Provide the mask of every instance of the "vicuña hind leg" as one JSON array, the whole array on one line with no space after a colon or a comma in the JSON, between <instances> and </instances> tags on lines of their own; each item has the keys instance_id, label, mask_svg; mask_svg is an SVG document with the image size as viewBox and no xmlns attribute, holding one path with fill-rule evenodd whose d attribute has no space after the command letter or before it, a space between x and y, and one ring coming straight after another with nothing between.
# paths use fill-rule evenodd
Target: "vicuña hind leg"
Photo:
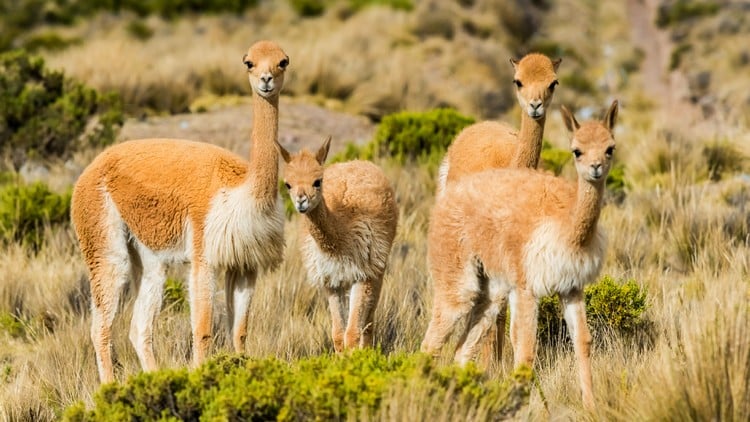
<instances>
[{"instance_id":1,"label":"vicu\u00f1a hind leg","mask_svg":"<svg viewBox=\"0 0 750 422\"><path fill-rule=\"evenodd\" d=\"M146 371L157 370L157 365L153 348L153 327L162 304L163 290L166 279L165 267L156 255L141 246L139 250L143 271L136 300L134 305L129 338L135 349L142 367Z\"/></svg>"},{"instance_id":2,"label":"vicu\u00f1a hind leg","mask_svg":"<svg viewBox=\"0 0 750 422\"><path fill-rule=\"evenodd\" d=\"M330 311L332 322L332 339L334 346L335 352L342 352L344 348L344 335L345 319L343 301L344 303L344 294L342 289L338 288L334 289L328 288L327 291Z\"/></svg>"},{"instance_id":3,"label":"vicu\u00f1a hind leg","mask_svg":"<svg viewBox=\"0 0 750 422\"><path fill-rule=\"evenodd\" d=\"M365 347L372 346L373 322L374 313L379 298L382 280L378 280L368 280L359 283L355 283L350 290L349 303L350 308L345 337L344 348Z\"/></svg>"},{"instance_id":4,"label":"vicu\u00f1a hind leg","mask_svg":"<svg viewBox=\"0 0 750 422\"><path fill-rule=\"evenodd\" d=\"M193 337L193 365L197 366L203 362L208 354L212 340L212 328L213 296L216 279L216 271L201 260L195 260L192 265L189 284L191 317L191 322Z\"/></svg>"},{"instance_id":5,"label":"vicu\u00f1a hind leg","mask_svg":"<svg viewBox=\"0 0 750 422\"><path fill-rule=\"evenodd\" d=\"M504 297L499 306L499 310L495 324L491 326L486 338L483 342L482 347L480 351L479 358L481 365L488 369L493 363L500 363L502 359L502 352L504 344L506 328L507 310L507 299Z\"/></svg>"},{"instance_id":6,"label":"vicu\u00f1a hind leg","mask_svg":"<svg viewBox=\"0 0 750 422\"><path fill-rule=\"evenodd\" d=\"M250 271L245 272L233 270L227 272L225 290L228 318L228 325L230 334L235 352L240 353L244 352L247 333L247 327L250 305L254 291L256 278L256 272Z\"/></svg>"},{"instance_id":7,"label":"vicu\u00f1a hind leg","mask_svg":"<svg viewBox=\"0 0 750 422\"><path fill-rule=\"evenodd\" d=\"M581 292L577 291L562 297L564 309L564 317L566 321L574 347L579 369L579 378L581 387L583 404L589 409L593 409L595 405L593 393L591 369L590 356L590 349L592 339L587 325L584 300Z\"/></svg>"}]
</instances>

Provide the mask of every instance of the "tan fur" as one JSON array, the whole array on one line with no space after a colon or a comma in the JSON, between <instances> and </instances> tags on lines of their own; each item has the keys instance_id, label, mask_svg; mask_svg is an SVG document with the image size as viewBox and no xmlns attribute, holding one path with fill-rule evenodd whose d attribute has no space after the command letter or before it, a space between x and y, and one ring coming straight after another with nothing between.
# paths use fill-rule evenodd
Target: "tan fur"
<instances>
[{"instance_id":1,"label":"tan fur","mask_svg":"<svg viewBox=\"0 0 750 422\"><path fill-rule=\"evenodd\" d=\"M533 168L537 166L541 149L546 113L552 98L557 80L556 71L561 61L560 59L553 61L541 54L532 53L525 56L519 61L511 60L515 70L514 80L522 85L516 88L517 98L522 109L520 132L505 123L489 121L481 122L464 128L451 144L441 165L444 175L438 183L438 198L444 192L446 185L460 179L465 176L493 168L516 167L526 167Z\"/></svg>"},{"instance_id":2,"label":"tan fur","mask_svg":"<svg viewBox=\"0 0 750 422\"><path fill-rule=\"evenodd\" d=\"M433 209L428 234L428 260L435 291L433 316L422 346L423 352L438 353L458 320L469 315L469 323L456 355L457 360L464 362L475 357L477 346L494 322L508 295L511 303L511 336L516 364L533 364L535 349L537 299L557 292L566 306L565 316L571 331L579 366L584 404L594 406L589 357L591 338L585 323L585 308L582 303L582 289L597 277L604 258L605 239L597 224L601 207L605 182L615 144L612 134L618 103L614 102L603 122L588 122L581 126L564 107L563 117L572 134L571 149L581 154L575 161L579 176L577 184L530 169L498 169L466 177L449 186L444 197Z\"/></svg>"},{"instance_id":3,"label":"tan fur","mask_svg":"<svg viewBox=\"0 0 750 422\"><path fill-rule=\"evenodd\" d=\"M383 277L397 227L398 211L392 186L380 169L371 162L357 161L334 164L324 169L323 164L329 147L330 137L315 155L306 150L292 156L279 145L282 156L286 163L284 175L294 207L304 215L301 226L302 250L309 277L314 284L326 289L332 318L332 336L336 352L346 348L371 346L374 311L378 301ZM344 298L348 293L350 302L348 320L343 309Z\"/></svg>"},{"instance_id":4,"label":"tan fur","mask_svg":"<svg viewBox=\"0 0 750 422\"><path fill-rule=\"evenodd\" d=\"M153 324L160 307L167 263L174 262L191 262L189 289L195 365L203 360L210 346L214 283L226 273L229 325L235 349L244 350L247 312L257 272L275 269L281 263L283 252L283 214L277 191L278 155L275 146L278 128L278 99L288 58L277 44L263 40L253 45L243 59L254 91L253 104L254 115L249 162L221 148L208 144L182 140L148 139L125 142L105 150L84 171L74 186L71 214L83 257L89 269L92 295L92 334L101 382L114 380L111 350L111 328L122 288L133 277L142 274L129 334L144 369L156 369L152 343Z\"/></svg>"}]
</instances>

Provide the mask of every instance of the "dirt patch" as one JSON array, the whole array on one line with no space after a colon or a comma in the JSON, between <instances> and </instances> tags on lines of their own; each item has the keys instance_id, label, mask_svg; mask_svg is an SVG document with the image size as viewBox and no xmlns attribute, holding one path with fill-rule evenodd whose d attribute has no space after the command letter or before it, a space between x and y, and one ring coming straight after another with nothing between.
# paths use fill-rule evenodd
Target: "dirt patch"
<instances>
[{"instance_id":1,"label":"dirt patch","mask_svg":"<svg viewBox=\"0 0 750 422\"><path fill-rule=\"evenodd\" d=\"M252 108L248 97L248 102L235 106L231 106L201 113L182 114L170 116L151 117L144 119L129 119L124 125L118 137L118 141L134 139L161 137L187 139L212 143L231 150L246 157L249 150L249 141L252 124ZM361 144L369 141L374 134L375 126L367 118L333 111L313 105L298 103L282 97L279 108L279 142L293 152L303 147L317 148L326 136L332 136L331 152L335 153L351 142Z\"/></svg>"}]
</instances>

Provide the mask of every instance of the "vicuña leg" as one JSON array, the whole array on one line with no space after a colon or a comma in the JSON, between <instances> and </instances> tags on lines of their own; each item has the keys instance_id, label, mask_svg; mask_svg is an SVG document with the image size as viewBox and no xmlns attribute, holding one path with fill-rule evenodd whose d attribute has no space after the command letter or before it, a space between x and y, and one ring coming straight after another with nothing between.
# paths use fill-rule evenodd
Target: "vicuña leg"
<instances>
[{"instance_id":1,"label":"vicu\u00f1a leg","mask_svg":"<svg viewBox=\"0 0 750 422\"><path fill-rule=\"evenodd\" d=\"M343 290L339 288L333 289L328 288L327 291L330 311L332 322L332 339L334 346L335 352L342 352L344 348L344 335L345 319L343 301L344 303L344 295Z\"/></svg>"},{"instance_id":2,"label":"vicu\u00f1a leg","mask_svg":"<svg viewBox=\"0 0 750 422\"><path fill-rule=\"evenodd\" d=\"M494 305L485 299L483 299L474 305L470 313L469 321L467 323L465 331L458 345L455 357L455 359L460 365L464 365L475 358L479 348L482 344L495 321L497 310Z\"/></svg>"},{"instance_id":3,"label":"vicu\u00f1a leg","mask_svg":"<svg viewBox=\"0 0 750 422\"><path fill-rule=\"evenodd\" d=\"M216 271L200 259L193 261L189 284L191 317L191 322L193 337L193 365L198 366L203 362L208 354L212 340L212 328L213 296L216 279Z\"/></svg>"},{"instance_id":4,"label":"vicu\u00f1a leg","mask_svg":"<svg viewBox=\"0 0 750 422\"><path fill-rule=\"evenodd\" d=\"M507 313L507 298L503 298L499 306L499 310L495 324L491 326L480 352L480 362L483 367L488 368L494 362L499 363L502 359L502 353L505 337Z\"/></svg>"},{"instance_id":5,"label":"vicu\u00f1a leg","mask_svg":"<svg viewBox=\"0 0 750 422\"><path fill-rule=\"evenodd\" d=\"M513 344L514 354L514 367L523 364L532 366L535 356L536 337L537 327L537 305L535 297L530 292L523 289L516 289L510 293L511 317L511 340Z\"/></svg>"},{"instance_id":6,"label":"vicu\u00f1a leg","mask_svg":"<svg viewBox=\"0 0 750 422\"><path fill-rule=\"evenodd\" d=\"M349 302L350 307L345 338L345 348L364 347L372 346L373 321L375 309L379 298L382 280L366 280L366 281L354 284L351 289L350 293Z\"/></svg>"},{"instance_id":7,"label":"vicu\u00f1a leg","mask_svg":"<svg viewBox=\"0 0 750 422\"><path fill-rule=\"evenodd\" d=\"M146 372L158 369L154 354L153 343L153 328L162 304L163 290L166 279L166 274L164 265L155 254L142 247L138 250L142 265L143 271L136 300L134 305L129 338L135 349L142 367Z\"/></svg>"},{"instance_id":8,"label":"vicu\u00f1a leg","mask_svg":"<svg viewBox=\"0 0 750 422\"><path fill-rule=\"evenodd\" d=\"M587 325L585 307L582 293L578 291L561 297L563 302L564 310L564 315L574 347L579 369L579 378L581 387L583 404L589 409L593 409L595 405L593 393L591 369L590 356L590 349L592 339Z\"/></svg>"},{"instance_id":9,"label":"vicu\u00f1a leg","mask_svg":"<svg viewBox=\"0 0 750 422\"><path fill-rule=\"evenodd\" d=\"M244 352L247 333L247 327L250 305L254 291L257 272L251 271L245 271L229 270L226 275L225 291L228 317L228 321L229 331L235 352L240 353Z\"/></svg>"}]
</instances>

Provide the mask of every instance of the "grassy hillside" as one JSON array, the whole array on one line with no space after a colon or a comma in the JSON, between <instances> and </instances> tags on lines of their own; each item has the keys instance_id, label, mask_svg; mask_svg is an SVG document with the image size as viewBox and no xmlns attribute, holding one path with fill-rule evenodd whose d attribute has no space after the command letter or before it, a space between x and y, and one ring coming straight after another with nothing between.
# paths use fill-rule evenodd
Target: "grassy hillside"
<instances>
[{"instance_id":1,"label":"grassy hillside","mask_svg":"<svg viewBox=\"0 0 750 422\"><path fill-rule=\"evenodd\" d=\"M582 121L599 115L614 97L622 106L616 132L621 193L604 208L600 224L609 234L609 248L602 274L619 281L630 280L647 293L644 316L649 325L634 335L597 329L592 354L594 386L600 413L594 418L613 420L750 420L750 194L749 67L747 8L743 1L682 1L478 0L413 2L413 8L334 0L319 2L314 16L302 16L297 2L261 1L236 13L162 15L125 10L84 14L70 22L40 21L14 35L16 45L51 34L71 42L60 48L34 46L47 64L99 91L116 90L130 116L158 126L159 115L194 111L208 118L215 107L245 106L248 89L241 58L251 42L263 38L277 39L291 58L284 101L313 104L379 121L386 115L402 110L421 111L448 105L477 120L498 117L517 125L518 115L509 60L533 49L564 58L545 137L560 158L561 177L572 177L571 165L563 163L568 142L556 107L568 104ZM0 418L11 420L53 420L78 400L91 405L99 385L90 334L88 279L69 224L44 222L36 224L39 248L7 238L0 243ZM426 265L426 230L435 187L435 162L401 164L387 158L376 158L396 187L401 220L376 318L375 341L386 355L417 351L429 321L432 292ZM293 362L331 353L328 310L323 295L305 282L294 216L287 225L285 265L260 278L250 313L247 355ZM593 419L581 406L573 350L566 341L542 344L534 369L539 381L517 418ZM190 362L190 331L180 268L174 268L155 334L157 359L163 367L178 370ZM127 335L134 294L130 291L115 322L116 374L121 381L140 372L138 361ZM426 416L441 398L390 394L372 419L412 419ZM98 147L70 153L67 163L53 157L42 160L54 190L63 198L70 185L57 176L89 163ZM215 351L231 348L224 330L223 291L217 290ZM512 357L507 347L502 362L487 369L489 380L502 381L511 373ZM462 407L444 418L484 420L486 414ZM2 215L14 216L19 204L3 193ZM0 178L5 185L20 183L16 174ZM317 144L325 134L300 142Z\"/></svg>"}]
</instances>

